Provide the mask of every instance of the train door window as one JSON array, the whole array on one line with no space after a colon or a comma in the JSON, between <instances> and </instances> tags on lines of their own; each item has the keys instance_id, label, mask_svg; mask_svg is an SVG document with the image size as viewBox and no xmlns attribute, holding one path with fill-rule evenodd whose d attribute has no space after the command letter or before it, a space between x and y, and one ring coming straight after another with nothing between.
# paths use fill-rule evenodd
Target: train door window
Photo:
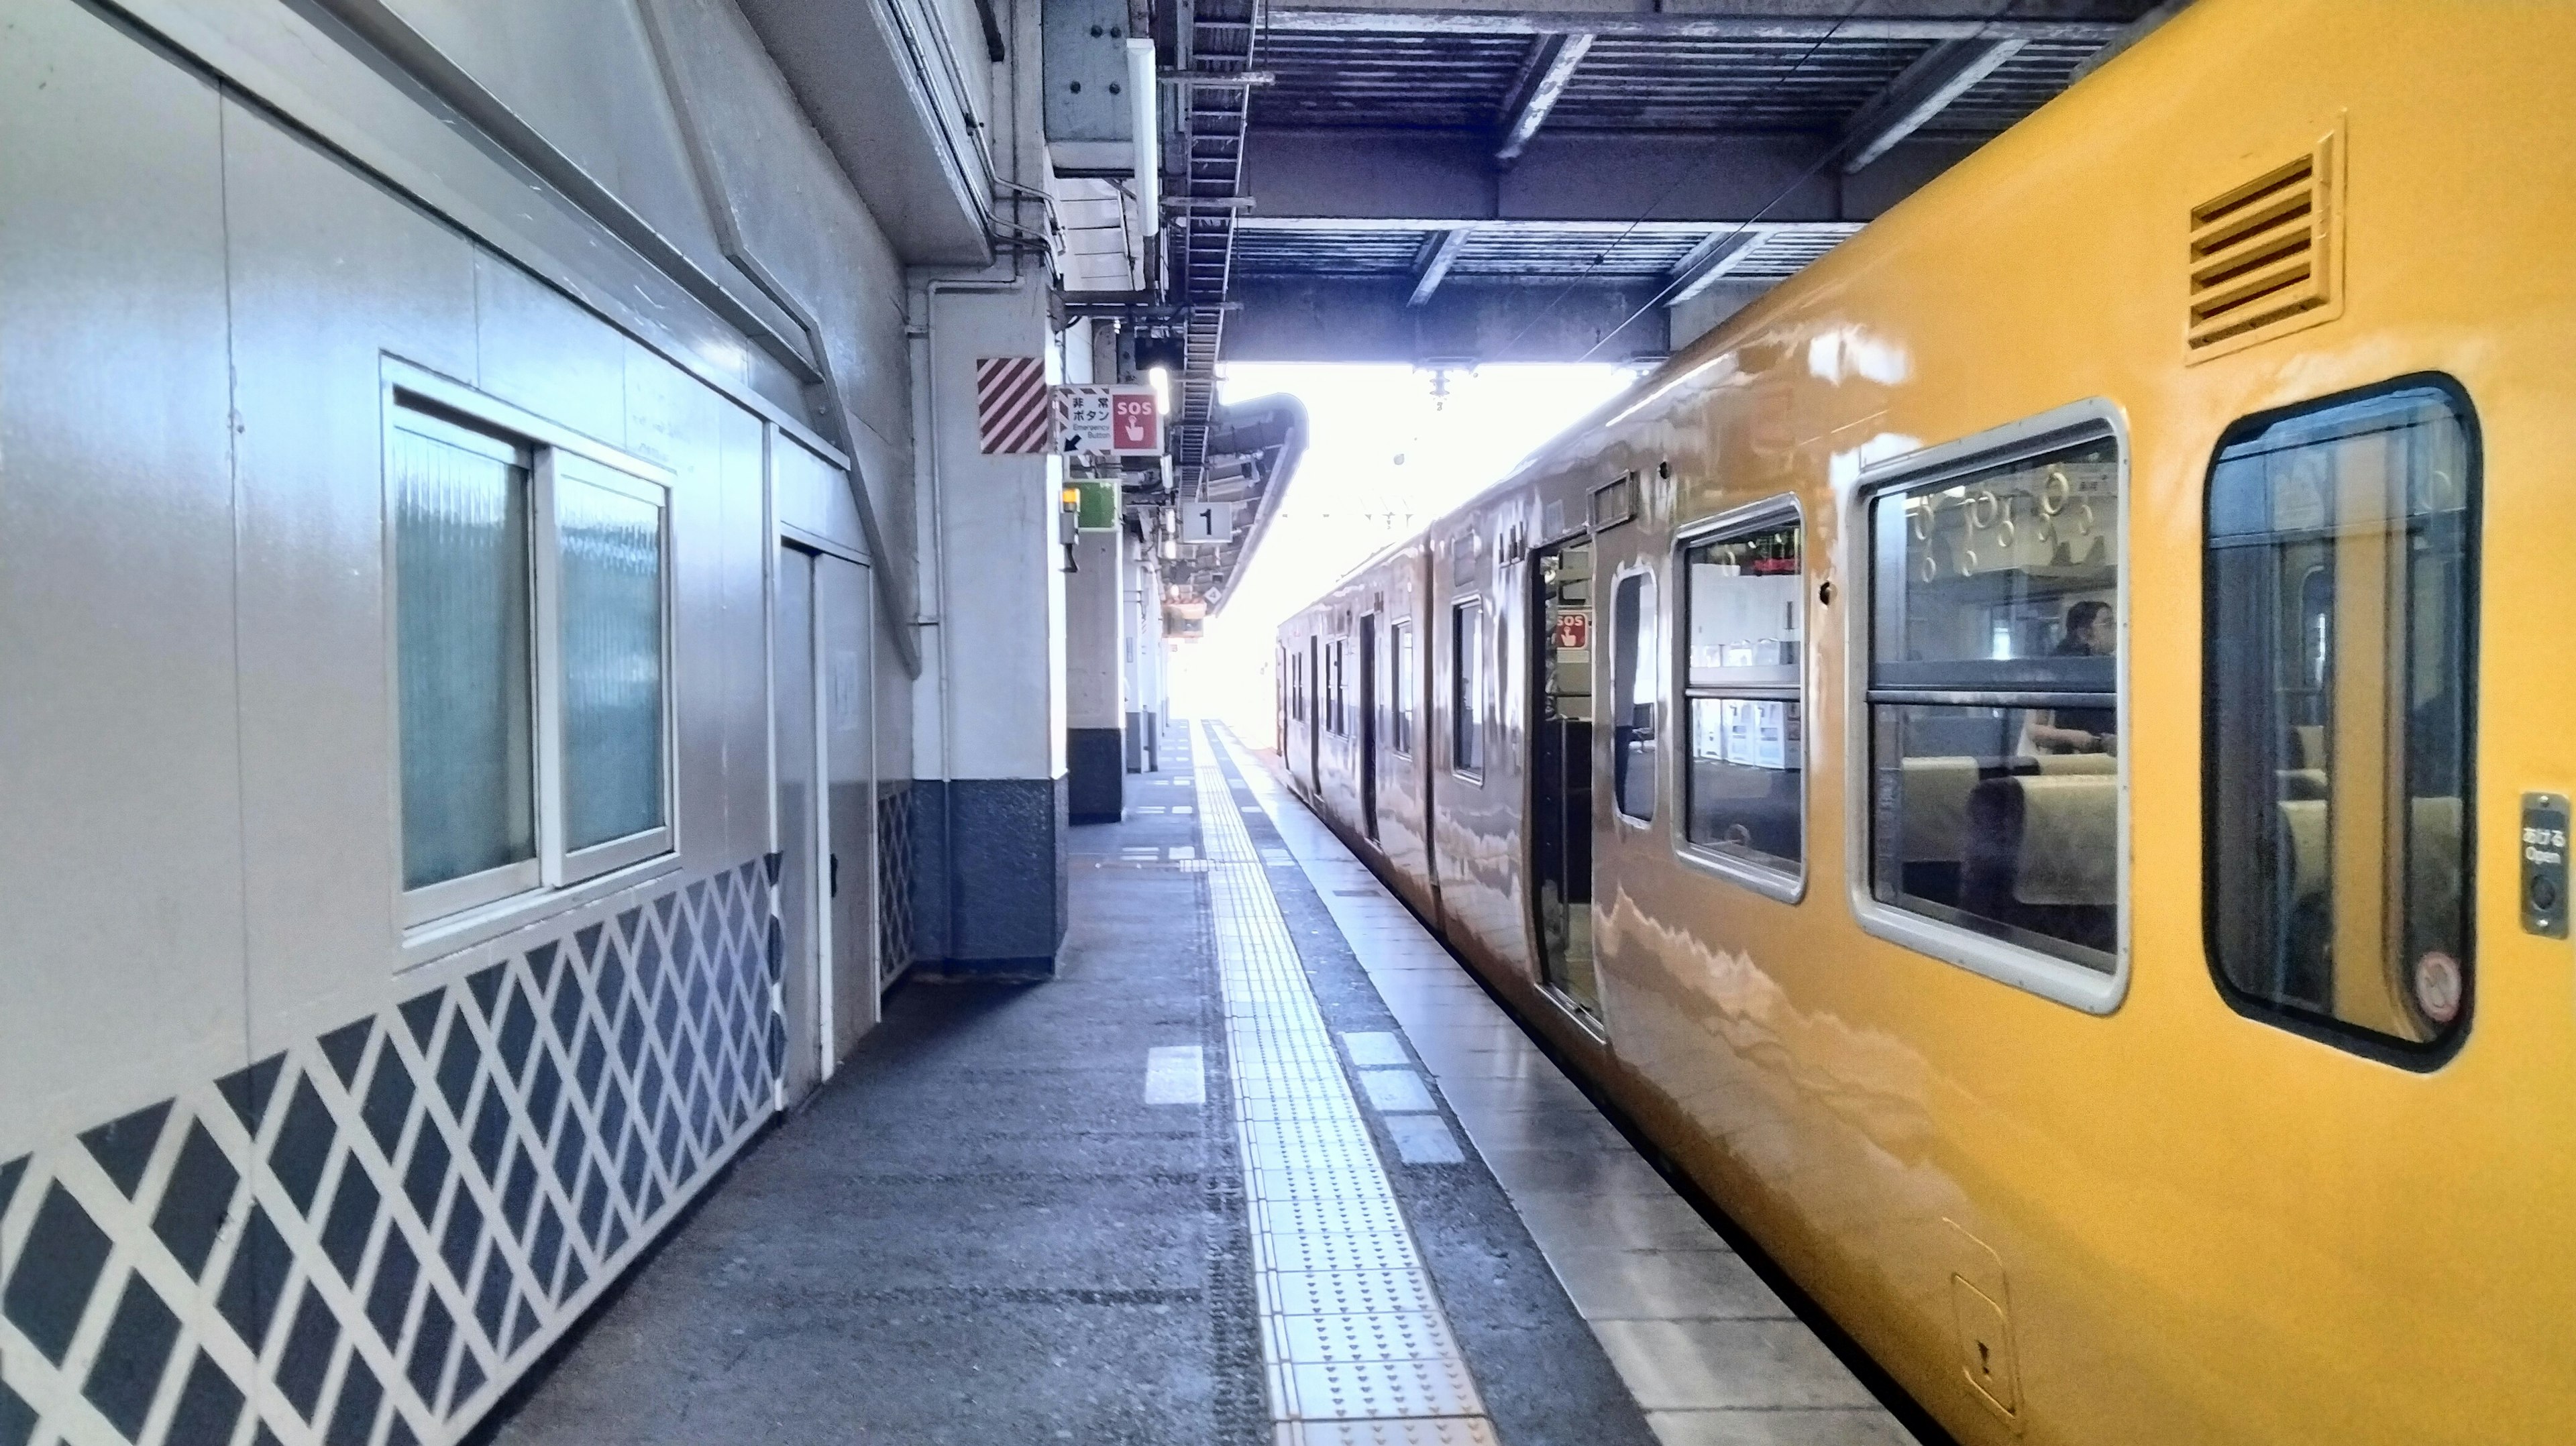
<instances>
[{"instance_id":1,"label":"train door window","mask_svg":"<svg viewBox=\"0 0 2576 1446\"><path fill-rule=\"evenodd\" d=\"M1391 674L1389 747L1394 753L1409 756L1413 753L1419 694L1414 625L1408 621L1396 621L1388 632Z\"/></svg>"},{"instance_id":2,"label":"train door window","mask_svg":"<svg viewBox=\"0 0 2576 1446\"><path fill-rule=\"evenodd\" d=\"M1453 695L1451 699L1453 768L1472 777L1481 776L1483 748L1482 682L1480 660L1483 643L1485 605L1480 600L1454 604L1452 614Z\"/></svg>"},{"instance_id":3,"label":"train door window","mask_svg":"<svg viewBox=\"0 0 2576 1446\"><path fill-rule=\"evenodd\" d=\"M1655 814L1662 661L1655 578L1641 569L1621 576L1614 589L1611 633L1613 676L1611 680L1613 796L1618 813L1637 822L1651 821Z\"/></svg>"},{"instance_id":4,"label":"train door window","mask_svg":"<svg viewBox=\"0 0 2576 1446\"><path fill-rule=\"evenodd\" d=\"M1868 707L1870 898L1946 928L1930 943L1920 934L1905 941L2073 1004L2105 1008L2113 998L2121 927L2124 800L2118 758L2122 727L2118 652L2122 543L2121 466L2117 438L2087 407L2088 421L2030 433L1875 491L1870 500ZM2079 966L2081 975L2051 971L2047 959Z\"/></svg>"},{"instance_id":5,"label":"train door window","mask_svg":"<svg viewBox=\"0 0 2576 1446\"><path fill-rule=\"evenodd\" d=\"M2394 1062L2428 1065L2449 1054L2466 1030L2471 986L2471 838L2478 509L2475 428L2467 399L2444 380L2412 380L2241 423L2223 436L2209 474L2205 601L2206 914L2212 965L2223 993L2239 1011Z\"/></svg>"},{"instance_id":6,"label":"train door window","mask_svg":"<svg viewBox=\"0 0 2576 1446\"><path fill-rule=\"evenodd\" d=\"M413 408L410 391L398 391L386 450L392 525L404 919L416 924L543 885L566 885L669 851L668 494L664 483L575 452Z\"/></svg>"},{"instance_id":7,"label":"train door window","mask_svg":"<svg viewBox=\"0 0 2576 1446\"><path fill-rule=\"evenodd\" d=\"M1345 696L1346 683L1345 664L1346 640L1337 638L1332 642L1327 656L1328 684L1327 728L1338 737L1348 733Z\"/></svg>"},{"instance_id":8,"label":"train door window","mask_svg":"<svg viewBox=\"0 0 2576 1446\"><path fill-rule=\"evenodd\" d=\"M1683 778L1684 848L1737 879L1776 896L1793 897L1804 865L1805 601L1803 524L1794 504L1784 501L1733 516L1682 544L1686 622L1684 696L1688 748Z\"/></svg>"}]
</instances>

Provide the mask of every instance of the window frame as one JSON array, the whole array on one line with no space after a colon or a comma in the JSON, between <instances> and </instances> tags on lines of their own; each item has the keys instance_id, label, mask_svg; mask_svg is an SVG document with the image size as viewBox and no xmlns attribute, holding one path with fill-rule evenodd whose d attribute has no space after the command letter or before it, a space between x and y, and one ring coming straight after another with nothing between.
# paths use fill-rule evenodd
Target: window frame
<instances>
[{"instance_id":1,"label":"window frame","mask_svg":"<svg viewBox=\"0 0 2576 1446\"><path fill-rule=\"evenodd\" d=\"M1407 616L1389 620L1386 630L1389 672L1387 749L1392 755L1408 758L1415 757L1415 741L1419 709L1418 700L1408 709L1409 690L1418 680L1418 669L1406 667L1409 649L1417 646L1415 621Z\"/></svg>"},{"instance_id":2,"label":"window frame","mask_svg":"<svg viewBox=\"0 0 2576 1446\"><path fill-rule=\"evenodd\" d=\"M537 699L540 857L546 866L546 884L554 889L576 884L672 850L676 796L674 766L673 606L671 488L564 448L551 446L539 452L539 485L534 499L532 539L536 552ZM558 486L565 478L646 503L659 509L659 581L661 676L661 795L663 822L657 826L575 850L565 838L571 808L569 770L565 761L561 537L557 525ZM556 666L546 666L549 650Z\"/></svg>"},{"instance_id":3,"label":"window frame","mask_svg":"<svg viewBox=\"0 0 2576 1446\"><path fill-rule=\"evenodd\" d=\"M1857 923L1871 936L2088 1014L2108 1015L2125 1000L2133 969L2134 896L2131 791L2132 750L2124 740L2115 772L2120 793L2116 864L2118 903L2112 966L2107 972L1881 901L1872 896L1875 785L1870 670L1875 637L1875 538L1870 509L1885 495L1939 485L1942 481L2080 442L2107 439L2113 446L2119 499L2116 607L2119 633L2113 701L2126 728L2132 694L2132 446L2124 415L2110 400L2096 397L2077 401L1958 439L1864 464L1848 495L1840 543L1843 586L1834 606L1842 612L1846 895Z\"/></svg>"},{"instance_id":4,"label":"window frame","mask_svg":"<svg viewBox=\"0 0 2576 1446\"><path fill-rule=\"evenodd\" d=\"M1466 734L1466 712L1461 706L1470 693L1463 664L1469 650L1460 625L1464 612L1473 608L1478 620L1476 643L1479 663L1475 680L1476 691L1481 695L1486 673L1482 652L1484 621L1491 609L1482 592L1453 596L1449 602L1449 634L1452 650L1449 697L1448 762L1451 774L1480 786L1484 780L1485 733L1487 720L1480 695L1475 720L1478 759L1472 767L1460 762L1458 744Z\"/></svg>"},{"instance_id":5,"label":"window frame","mask_svg":"<svg viewBox=\"0 0 2576 1446\"><path fill-rule=\"evenodd\" d=\"M613 875L620 884L678 867L681 844L677 763L679 752L674 473L422 368L386 356L380 367L380 479L389 755L395 780L390 792L394 912L406 945L472 930L514 911L573 902ZM417 888L404 888L401 765L399 567L393 450L397 433L405 432L488 454L510 449L529 460L529 697L536 858ZM565 850L566 806L562 724L561 560L553 490L567 468L580 481L649 502L660 511L661 784L663 822L657 827L574 851Z\"/></svg>"},{"instance_id":6,"label":"window frame","mask_svg":"<svg viewBox=\"0 0 2576 1446\"><path fill-rule=\"evenodd\" d=\"M2220 957L2216 815L2220 806L2217 769L2203 767L2200 794L2202 944L2205 966L2221 999L2240 1017L2377 1062L2420 1074L2447 1066L2466 1043L2476 1022L2480 970L2478 924L2478 766L2484 602L2484 440L2479 412L2466 386L2448 373L2421 371L2249 413L2230 420L2214 441L2202 470L2199 533L2202 679L2199 744L2206 759L2219 723L2215 675L2217 638L2210 626L2210 590L2214 585L2210 541L2215 471L2229 447L2287 421L2405 391L2428 390L2443 394L2461 430L2468 465L2463 491L2470 514L2467 557L2468 601L2465 626L2469 674L2463 697L2461 801L2462 992L2457 1016L2434 1039L2419 1044L2284 1004L2243 989L2228 977Z\"/></svg>"},{"instance_id":7,"label":"window frame","mask_svg":"<svg viewBox=\"0 0 2576 1446\"><path fill-rule=\"evenodd\" d=\"M1596 617L1606 613L1611 625L1603 631L1607 649L1596 648L1596 669L1600 668L1606 652L1607 687L1596 677L1595 732L1603 730L1601 699L1619 699L1617 670L1622 640L1616 636L1620 592L1632 578L1642 578L1650 593L1651 608L1640 608L1641 619L1651 612L1655 629L1668 625L1663 612L1665 580L1648 558L1639 557L1613 569L1606 609L1595 603ZM1618 791L1619 765L1616 724L1609 724L1607 793L1614 827L1633 832L1651 832L1660 817L1669 818L1672 806L1666 795L1664 759L1672 714L1672 694L1659 677L1654 700L1656 711L1655 753L1651 797L1653 814L1643 819L1625 812ZM1659 667L1669 671L1669 649L1654 648ZM1641 648L1634 654L1642 663L1649 651ZM1624 699L1609 706L1625 707Z\"/></svg>"},{"instance_id":8,"label":"window frame","mask_svg":"<svg viewBox=\"0 0 2576 1446\"><path fill-rule=\"evenodd\" d=\"M1672 798L1661 800L1680 824L1670 834L1675 855L1685 865L1784 904L1797 905L1805 898L1813 853L1812 776L1817 760L1817 727L1812 709L1813 675L1809 668L1819 619L1809 600L1808 588L1817 580L1805 506L1795 493L1783 493L1755 501L1676 529L1669 549L1670 569L1676 583L1666 665L1672 684L1666 733L1680 732L1683 744L1672 769ZM1694 696L1727 697L1720 687L1695 694L1689 681L1690 614L1687 554L1695 547L1773 527L1792 521L1799 531L1805 644L1793 687L1800 716L1799 814L1801 857L1794 872L1711 850L1689 838L1688 705ZM1856 503L1865 517L1866 500Z\"/></svg>"}]
</instances>

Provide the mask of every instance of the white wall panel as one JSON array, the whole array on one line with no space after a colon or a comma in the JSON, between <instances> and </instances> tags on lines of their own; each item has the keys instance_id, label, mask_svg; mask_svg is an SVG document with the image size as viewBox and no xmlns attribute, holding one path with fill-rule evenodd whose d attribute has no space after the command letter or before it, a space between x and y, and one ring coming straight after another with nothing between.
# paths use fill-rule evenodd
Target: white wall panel
<instances>
[{"instance_id":1,"label":"white wall panel","mask_svg":"<svg viewBox=\"0 0 2576 1446\"><path fill-rule=\"evenodd\" d=\"M476 369L474 245L239 102L226 102L225 181L232 283L242 561L240 587L243 747L253 1049L269 1051L335 1024L381 999L399 940L394 898L399 846L379 357L386 354L462 379Z\"/></svg>"},{"instance_id":2,"label":"white wall panel","mask_svg":"<svg viewBox=\"0 0 2576 1446\"><path fill-rule=\"evenodd\" d=\"M725 750L725 509L720 415L727 405L672 365L631 342L626 344L626 436L632 453L673 470L672 508L673 688L676 720L677 806L684 863L695 869L740 861L718 852L728 843Z\"/></svg>"},{"instance_id":3,"label":"white wall panel","mask_svg":"<svg viewBox=\"0 0 2576 1446\"><path fill-rule=\"evenodd\" d=\"M497 398L617 448L626 447L626 368L627 340L560 293L491 252L478 252L476 260L478 372L474 383Z\"/></svg>"},{"instance_id":4,"label":"white wall panel","mask_svg":"<svg viewBox=\"0 0 2576 1446\"><path fill-rule=\"evenodd\" d=\"M755 857L776 849L771 830L768 573L772 549L767 492L764 427L759 419L735 406L719 405L716 417L722 529L722 614L719 659L722 669L721 733L726 780L724 850L727 857Z\"/></svg>"},{"instance_id":5,"label":"white wall panel","mask_svg":"<svg viewBox=\"0 0 2576 1446\"><path fill-rule=\"evenodd\" d=\"M686 152L632 0L402 0L381 0L382 6L455 63L671 244L712 275L729 271L690 170Z\"/></svg>"},{"instance_id":6,"label":"white wall panel","mask_svg":"<svg viewBox=\"0 0 2576 1446\"><path fill-rule=\"evenodd\" d=\"M0 36L0 680L0 1102L0 1160L67 1125L92 1123L165 1095L171 1079L209 1077L242 1056L242 906L233 637L234 520L228 460L219 98L216 90L67 0L13 0Z\"/></svg>"}]
</instances>

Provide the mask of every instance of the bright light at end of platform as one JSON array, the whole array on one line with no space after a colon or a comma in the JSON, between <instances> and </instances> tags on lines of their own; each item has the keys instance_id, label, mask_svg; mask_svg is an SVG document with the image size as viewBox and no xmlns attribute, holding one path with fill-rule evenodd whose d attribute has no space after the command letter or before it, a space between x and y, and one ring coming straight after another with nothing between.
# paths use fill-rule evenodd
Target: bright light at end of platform
<instances>
[{"instance_id":1,"label":"bright light at end of platform","mask_svg":"<svg viewBox=\"0 0 2576 1446\"><path fill-rule=\"evenodd\" d=\"M1369 556L1422 528L1478 491L1506 476L1518 462L1626 387L1638 375L1634 368L1609 365L1496 365L1438 370L1391 365L1233 363L1222 376L1219 397L1229 405L1284 392L1305 403L1309 433L1303 457L1262 531L1261 542L1198 646L1185 650L1174 680L1176 706L1186 713L1228 719L1247 739L1268 739L1271 731L1273 635L1279 622Z\"/></svg>"}]
</instances>

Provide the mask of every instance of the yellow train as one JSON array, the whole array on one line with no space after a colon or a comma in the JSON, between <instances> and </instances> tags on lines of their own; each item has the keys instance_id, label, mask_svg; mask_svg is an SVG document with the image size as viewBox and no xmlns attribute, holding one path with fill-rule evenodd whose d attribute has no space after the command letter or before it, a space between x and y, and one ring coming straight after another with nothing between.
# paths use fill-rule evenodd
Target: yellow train
<instances>
[{"instance_id":1,"label":"yellow train","mask_svg":"<svg viewBox=\"0 0 2576 1446\"><path fill-rule=\"evenodd\" d=\"M2448 0L2204 0L1449 516L1361 568L1281 631L1279 744L1300 789L1481 974L1608 1090L1963 1442L2576 1442L2576 959L2567 938L2565 844L2576 766L2565 681L2576 490L2576 5Z\"/></svg>"}]
</instances>

